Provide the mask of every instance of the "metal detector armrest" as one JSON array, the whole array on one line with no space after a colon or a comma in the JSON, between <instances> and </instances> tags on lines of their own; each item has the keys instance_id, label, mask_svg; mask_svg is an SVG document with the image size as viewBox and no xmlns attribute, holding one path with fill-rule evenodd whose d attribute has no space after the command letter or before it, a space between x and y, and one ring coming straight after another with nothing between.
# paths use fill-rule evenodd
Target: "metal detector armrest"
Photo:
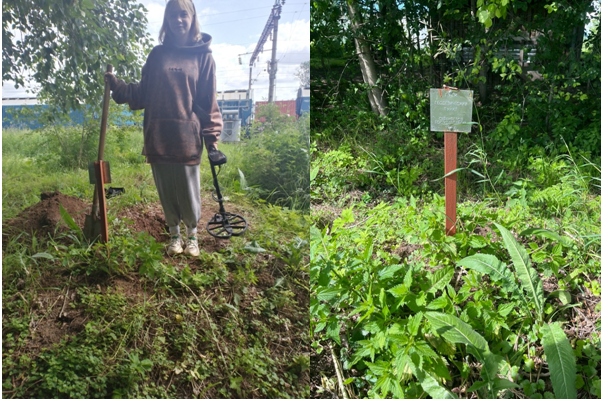
<instances>
[{"instance_id":1,"label":"metal detector armrest","mask_svg":"<svg viewBox=\"0 0 601 399\"><path fill-rule=\"evenodd\" d=\"M208 156L210 163L214 166L218 166L227 163L227 159L225 155L221 151L217 150L213 150L208 152Z\"/></svg>"}]
</instances>

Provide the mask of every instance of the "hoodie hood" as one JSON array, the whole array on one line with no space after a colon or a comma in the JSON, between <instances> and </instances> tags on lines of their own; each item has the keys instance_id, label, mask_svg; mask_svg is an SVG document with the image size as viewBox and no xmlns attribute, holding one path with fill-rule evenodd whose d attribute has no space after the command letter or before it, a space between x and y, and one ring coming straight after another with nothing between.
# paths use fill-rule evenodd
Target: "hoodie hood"
<instances>
[{"instance_id":1,"label":"hoodie hood","mask_svg":"<svg viewBox=\"0 0 601 399\"><path fill-rule=\"evenodd\" d=\"M206 52L211 53L210 45L212 41L212 37L208 33L201 32L201 40L191 45L183 46L173 46L181 49L195 52L197 51L202 52Z\"/></svg>"}]
</instances>

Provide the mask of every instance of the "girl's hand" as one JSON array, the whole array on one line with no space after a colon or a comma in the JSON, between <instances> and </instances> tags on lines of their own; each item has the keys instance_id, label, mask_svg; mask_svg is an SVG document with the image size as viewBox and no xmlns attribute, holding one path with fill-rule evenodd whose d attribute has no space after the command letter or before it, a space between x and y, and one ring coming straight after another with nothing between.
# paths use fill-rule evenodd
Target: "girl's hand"
<instances>
[{"instance_id":1,"label":"girl's hand","mask_svg":"<svg viewBox=\"0 0 601 399\"><path fill-rule=\"evenodd\" d=\"M215 143L210 143L212 144L208 144L206 147L209 153L215 151L217 151L217 144Z\"/></svg>"},{"instance_id":2,"label":"girl's hand","mask_svg":"<svg viewBox=\"0 0 601 399\"><path fill-rule=\"evenodd\" d=\"M113 90L116 88L118 80L111 72L106 72L104 76L104 78L105 82L109 83L110 89Z\"/></svg>"},{"instance_id":3,"label":"girl's hand","mask_svg":"<svg viewBox=\"0 0 601 399\"><path fill-rule=\"evenodd\" d=\"M211 165L221 165L226 163L227 159L225 155L221 151L217 150L215 146L212 146L208 148L208 155Z\"/></svg>"}]
</instances>

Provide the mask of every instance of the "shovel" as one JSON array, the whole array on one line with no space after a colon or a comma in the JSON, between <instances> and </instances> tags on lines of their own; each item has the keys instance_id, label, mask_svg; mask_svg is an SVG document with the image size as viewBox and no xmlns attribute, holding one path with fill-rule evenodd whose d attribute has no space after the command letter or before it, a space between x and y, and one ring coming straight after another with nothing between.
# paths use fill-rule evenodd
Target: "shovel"
<instances>
[{"instance_id":1,"label":"shovel","mask_svg":"<svg viewBox=\"0 0 601 399\"><path fill-rule=\"evenodd\" d=\"M110 94L110 87L108 82L105 82L105 86L103 102L103 108L101 120L98 160L90 164L90 183L95 184L94 196L92 210L92 214L85 217L84 231L84 236L91 242L95 241L100 235L101 243L108 243L108 223L106 209L106 202L104 186L105 183L110 183L110 171L108 163L103 161L104 150ZM113 72L113 65L107 64L107 72Z\"/></svg>"}]
</instances>

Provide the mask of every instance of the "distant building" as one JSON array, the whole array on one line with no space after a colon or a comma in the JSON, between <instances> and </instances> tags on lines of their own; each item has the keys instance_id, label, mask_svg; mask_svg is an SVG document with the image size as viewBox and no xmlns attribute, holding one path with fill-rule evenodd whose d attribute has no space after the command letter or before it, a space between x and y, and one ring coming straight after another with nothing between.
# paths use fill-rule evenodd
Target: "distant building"
<instances>
[{"instance_id":1,"label":"distant building","mask_svg":"<svg viewBox=\"0 0 601 399\"><path fill-rule=\"evenodd\" d=\"M240 131L243 127L248 130L256 113L256 108L269 103L265 101L255 103L253 99L253 91L243 90L228 90L217 93L217 101L224 120L224 129L222 133L222 141L239 141ZM8 128L13 127L34 129L42 126L37 120L39 113L48 106L40 103L34 96L27 98L2 98L2 128ZM281 113L288 116L297 118L304 114L309 112L310 98L309 87L299 88L296 100L274 101ZM70 117L73 124L83 123L83 116L82 111L71 113ZM16 117L23 110L29 111L29 117Z\"/></svg>"},{"instance_id":2,"label":"distant building","mask_svg":"<svg viewBox=\"0 0 601 399\"><path fill-rule=\"evenodd\" d=\"M243 90L229 90L216 93L218 105L222 114L224 126L221 136L221 141L226 142L236 142L240 141L240 132L242 127L249 128L254 114L253 91Z\"/></svg>"},{"instance_id":3,"label":"distant building","mask_svg":"<svg viewBox=\"0 0 601 399\"><path fill-rule=\"evenodd\" d=\"M21 98L2 98L2 128L17 128L36 129L42 127L42 124L38 122L37 118L42 111L49 106L40 103L36 97L23 97ZM81 112L77 113L73 113L70 115L74 123L80 123L83 119Z\"/></svg>"},{"instance_id":4,"label":"distant building","mask_svg":"<svg viewBox=\"0 0 601 399\"><path fill-rule=\"evenodd\" d=\"M238 117L242 126L246 126L251 123L254 112L253 91L248 92L248 90L229 90L225 91L217 92L217 101L222 115L225 115L226 111L238 110ZM231 116L231 113L227 114Z\"/></svg>"},{"instance_id":5,"label":"distant building","mask_svg":"<svg viewBox=\"0 0 601 399\"><path fill-rule=\"evenodd\" d=\"M48 109L48 105L40 103L38 99L34 97L26 98L2 98L2 128L14 128L37 129L43 127L43 124L39 121L43 111ZM75 111L72 110L66 118L59 118L54 122L49 123L58 123L65 126L70 126L83 124L85 119L83 110ZM134 122L126 120L124 121L118 118L114 118L112 123L119 125L132 125ZM131 111L123 109L122 114L125 117L131 116ZM96 113L90 116L94 119L100 119L100 115Z\"/></svg>"},{"instance_id":6,"label":"distant building","mask_svg":"<svg viewBox=\"0 0 601 399\"><path fill-rule=\"evenodd\" d=\"M281 114L286 115L290 117L294 117L298 118L301 116L310 112L310 87L308 86L298 88L296 100L274 101L275 105L279 108ZM259 101L255 103L256 108L255 113L262 106L269 103L265 101Z\"/></svg>"},{"instance_id":7,"label":"distant building","mask_svg":"<svg viewBox=\"0 0 601 399\"><path fill-rule=\"evenodd\" d=\"M300 87L297 94L296 105L296 115L299 117L305 114L310 112L310 86Z\"/></svg>"},{"instance_id":8,"label":"distant building","mask_svg":"<svg viewBox=\"0 0 601 399\"><path fill-rule=\"evenodd\" d=\"M14 106L35 105L40 105L40 104L36 97L24 97L22 98L3 98L2 101L2 106Z\"/></svg>"},{"instance_id":9,"label":"distant building","mask_svg":"<svg viewBox=\"0 0 601 399\"><path fill-rule=\"evenodd\" d=\"M32 113L36 113L43 109L45 106L39 103L36 97L30 97L26 98L2 98L2 128L26 128L33 129L41 127L41 125L32 119L28 118L27 119L21 118L17 119L17 114L20 114L23 109L32 109Z\"/></svg>"}]
</instances>

